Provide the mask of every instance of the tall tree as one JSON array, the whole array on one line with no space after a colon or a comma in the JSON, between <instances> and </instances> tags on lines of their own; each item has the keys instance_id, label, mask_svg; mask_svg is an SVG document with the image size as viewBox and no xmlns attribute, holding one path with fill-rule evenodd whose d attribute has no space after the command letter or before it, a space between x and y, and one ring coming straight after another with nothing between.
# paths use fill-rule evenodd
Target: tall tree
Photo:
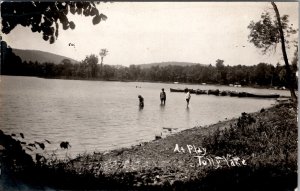
<instances>
[{"instance_id":1,"label":"tall tree","mask_svg":"<svg viewBox=\"0 0 300 191\"><path fill-rule=\"evenodd\" d=\"M106 20L107 18L104 14L100 14L96 6L100 2L86 1L50 1L46 2L38 1L31 1L17 2L5 1L1 3L2 32L6 34L10 33L16 26L20 24L25 27L31 27L32 32L42 32L44 41L49 41L52 45L58 37L59 23L60 22L64 30L70 29L75 29L75 23L69 20L68 15L69 13L93 17L92 22L94 25L99 23L102 20Z\"/></svg>"},{"instance_id":2,"label":"tall tree","mask_svg":"<svg viewBox=\"0 0 300 191\"><path fill-rule=\"evenodd\" d=\"M101 58L101 67L103 64L103 60L106 55L107 57L108 51L107 49L101 49L100 53L99 54Z\"/></svg>"},{"instance_id":3,"label":"tall tree","mask_svg":"<svg viewBox=\"0 0 300 191\"><path fill-rule=\"evenodd\" d=\"M287 85L290 91L292 100L296 101L297 97L295 91L292 80L293 75L289 63L286 51L286 44L289 44L289 42L286 38L284 31L285 31L287 36L291 35L289 34L294 34L298 31L294 29L293 30L292 25L289 25L288 15L280 16L278 9L275 3L271 2L272 5L275 12L275 19L273 20L268 12L261 14L261 20L257 22L252 21L248 27L250 29L250 33L249 38L251 43L252 43L259 48L263 48L263 54L272 47L276 46L277 43L281 42L281 48L283 57L285 64Z\"/></svg>"},{"instance_id":4,"label":"tall tree","mask_svg":"<svg viewBox=\"0 0 300 191\"><path fill-rule=\"evenodd\" d=\"M103 78L103 70L104 72L103 67L103 60L106 55L107 57L108 51L107 49L101 49L100 53L99 54L101 58L101 75Z\"/></svg>"}]
</instances>

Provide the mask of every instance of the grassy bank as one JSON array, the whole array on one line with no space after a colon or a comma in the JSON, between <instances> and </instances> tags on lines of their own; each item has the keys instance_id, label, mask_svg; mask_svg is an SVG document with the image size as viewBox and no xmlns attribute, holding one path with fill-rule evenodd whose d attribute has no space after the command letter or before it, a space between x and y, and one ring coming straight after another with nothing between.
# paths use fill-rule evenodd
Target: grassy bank
<instances>
[{"instance_id":1,"label":"grassy bank","mask_svg":"<svg viewBox=\"0 0 300 191\"><path fill-rule=\"evenodd\" d=\"M183 131L155 141L143 143L129 148L115 150L105 153L84 154L74 159L65 161L48 161L30 166L30 170L26 168L10 175L31 185L41 188L45 185L61 189L139 189L214 190L293 190L297 184L297 111L296 106L290 103L285 103L254 113L248 114L244 113L238 118L203 127L197 127ZM9 148L4 145L5 151Z\"/></svg>"}]
</instances>

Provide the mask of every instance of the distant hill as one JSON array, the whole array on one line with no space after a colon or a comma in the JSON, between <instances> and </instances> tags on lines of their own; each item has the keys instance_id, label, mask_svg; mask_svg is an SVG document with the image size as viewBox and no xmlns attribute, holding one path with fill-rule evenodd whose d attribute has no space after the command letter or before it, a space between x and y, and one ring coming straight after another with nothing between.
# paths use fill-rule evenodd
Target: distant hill
<instances>
[{"instance_id":1,"label":"distant hill","mask_svg":"<svg viewBox=\"0 0 300 191\"><path fill-rule=\"evenodd\" d=\"M21 61L27 61L27 62L31 61L34 62L36 61L40 63L49 62L56 64L60 64L62 60L67 59L68 59L73 63L77 63L79 62L75 60L67 57L51 53L37 50L30 50L14 49L13 47L13 52L23 60Z\"/></svg>"},{"instance_id":2,"label":"distant hill","mask_svg":"<svg viewBox=\"0 0 300 191\"><path fill-rule=\"evenodd\" d=\"M162 62L156 63L142 64L138 65L142 68L149 68L153 66L158 66L162 67L170 65L186 66L188 66L200 64L200 63L183 62L178 62L172 61L170 62Z\"/></svg>"}]
</instances>

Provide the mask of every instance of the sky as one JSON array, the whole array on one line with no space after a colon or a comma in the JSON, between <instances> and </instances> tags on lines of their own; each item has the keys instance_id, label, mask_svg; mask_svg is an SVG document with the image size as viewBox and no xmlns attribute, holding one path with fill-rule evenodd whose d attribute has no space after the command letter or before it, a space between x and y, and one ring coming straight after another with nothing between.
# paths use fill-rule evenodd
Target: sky
<instances>
[{"instance_id":1,"label":"sky","mask_svg":"<svg viewBox=\"0 0 300 191\"><path fill-rule=\"evenodd\" d=\"M275 64L279 62L283 64L281 53L280 45L278 45L276 51L272 51L265 55L262 54L261 50L256 48L248 40L248 36L250 31L247 27L251 21L259 21L261 13L268 11L273 14L274 12L269 2L115 2L113 3L99 3L98 10L109 18L105 21L101 21L98 25L92 25L92 18L88 17L69 14L69 18L75 22L76 26L74 30L64 30L60 27L58 38L53 45L42 39L42 34L38 33L32 33L30 29L18 26L7 35L3 35L3 38L12 48L40 50L49 52L69 57L79 61L83 60L87 55L94 54L99 55L100 50L104 48L108 49L109 53L104 59L104 64L113 65L123 65L128 66L132 64L142 64L158 62L178 61L179 62L189 62L214 65L217 59L223 59L225 65L254 65L262 62ZM288 14L290 22L297 28L299 23L298 18L298 2L276 2L281 15ZM290 61L292 58L293 50L288 51ZM68 46L71 42L76 46ZM294 38L298 39L298 35Z\"/></svg>"}]
</instances>

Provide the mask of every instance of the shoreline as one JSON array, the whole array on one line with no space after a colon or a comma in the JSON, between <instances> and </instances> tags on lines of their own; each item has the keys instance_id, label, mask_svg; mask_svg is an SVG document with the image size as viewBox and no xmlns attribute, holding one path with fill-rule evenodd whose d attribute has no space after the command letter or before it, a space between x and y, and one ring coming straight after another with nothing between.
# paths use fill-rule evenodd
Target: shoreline
<instances>
[{"instance_id":1,"label":"shoreline","mask_svg":"<svg viewBox=\"0 0 300 191\"><path fill-rule=\"evenodd\" d=\"M20 177L27 182L40 188L47 186L57 189L163 189L172 189L213 190L222 188L235 189L239 190L248 186L250 190L264 190L270 187L276 188L280 187L294 189L297 184L297 134L296 107L289 103L283 102L250 114L242 113L240 117L219 122L215 124L187 129L170 135L165 138L143 143L127 148L118 149L103 153L83 154L73 159L62 161L53 161L49 164L42 164L30 170L30 176Z\"/></svg>"},{"instance_id":2,"label":"shoreline","mask_svg":"<svg viewBox=\"0 0 300 191\"><path fill-rule=\"evenodd\" d=\"M51 77L33 76L18 76L21 77L34 77L44 79L52 79L67 80L71 80L90 81L94 81L113 82L122 82L127 83L131 82L144 83L157 83L172 84L176 84L173 82L155 81L141 81L135 80L137 81L131 80L123 80L107 79L109 80L101 79L95 79L77 78L73 78L55 77ZM264 89L271 90L286 91L290 91L287 89L276 89L273 87L253 85L247 85L239 87L241 89L245 88ZM212 86L219 86L232 87L228 85L230 84L221 84L205 83L205 85L204 85L201 83L189 83L181 82L175 85L193 85ZM0 75L1 76L17 76L15 75Z\"/></svg>"}]
</instances>

